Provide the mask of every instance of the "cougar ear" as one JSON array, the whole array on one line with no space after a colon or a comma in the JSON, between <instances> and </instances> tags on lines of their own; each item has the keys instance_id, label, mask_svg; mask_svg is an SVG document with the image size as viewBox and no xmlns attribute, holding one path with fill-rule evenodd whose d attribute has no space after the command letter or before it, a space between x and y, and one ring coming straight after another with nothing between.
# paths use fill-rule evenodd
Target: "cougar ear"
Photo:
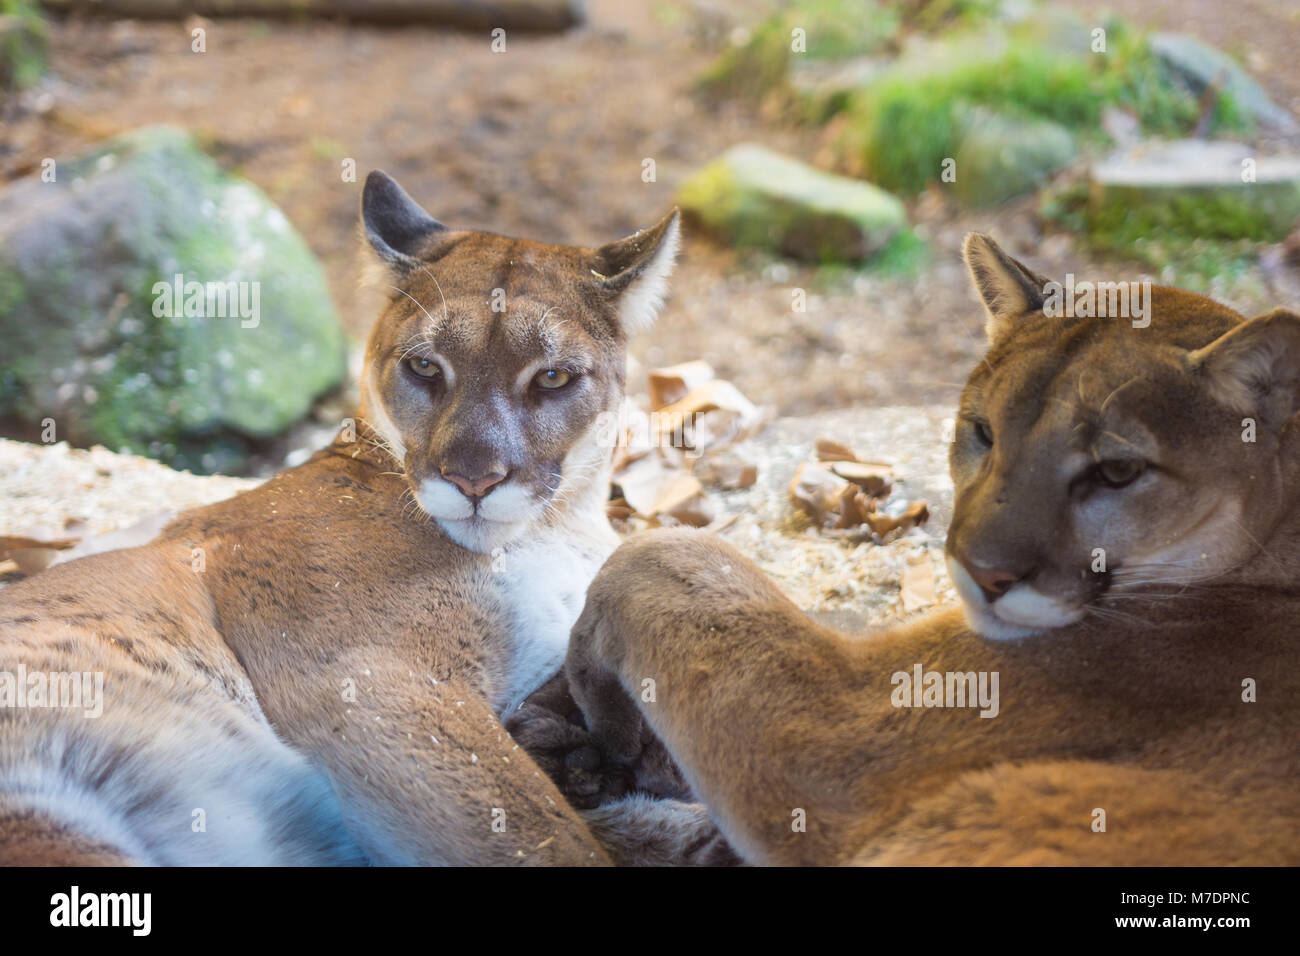
<instances>
[{"instance_id":1,"label":"cougar ear","mask_svg":"<svg viewBox=\"0 0 1300 956\"><path fill-rule=\"evenodd\" d=\"M1016 322L1027 314L1038 311L1043 307L1048 279L1036 273L1004 252L992 238L984 234L972 232L966 236L963 246L963 256L974 285L987 311L986 336L990 345L997 344L1010 332Z\"/></svg>"},{"instance_id":2,"label":"cougar ear","mask_svg":"<svg viewBox=\"0 0 1300 956\"><path fill-rule=\"evenodd\" d=\"M680 241L680 213L675 208L654 226L595 250L593 272L602 288L617 297L618 311L624 331L629 335L649 327L656 317L667 293L667 280L672 270Z\"/></svg>"},{"instance_id":3,"label":"cougar ear","mask_svg":"<svg viewBox=\"0 0 1300 956\"><path fill-rule=\"evenodd\" d=\"M367 241L377 254L397 272L403 273L417 264L428 237L447 228L432 217L402 189L398 183L382 171L376 170L369 173L364 185L361 202L361 219Z\"/></svg>"},{"instance_id":4,"label":"cougar ear","mask_svg":"<svg viewBox=\"0 0 1300 956\"><path fill-rule=\"evenodd\" d=\"M1285 422L1300 409L1300 315L1280 308L1243 322L1208 345L1189 353L1189 363L1194 373L1202 377L1212 397L1235 412L1246 415L1258 415L1271 422Z\"/></svg>"}]
</instances>

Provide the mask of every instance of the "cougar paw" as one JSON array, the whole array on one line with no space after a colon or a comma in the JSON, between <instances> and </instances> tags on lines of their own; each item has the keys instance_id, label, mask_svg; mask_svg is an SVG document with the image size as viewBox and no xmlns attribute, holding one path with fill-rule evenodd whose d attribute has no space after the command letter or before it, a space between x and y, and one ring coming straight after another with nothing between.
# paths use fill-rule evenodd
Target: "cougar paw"
<instances>
[{"instance_id":1,"label":"cougar paw","mask_svg":"<svg viewBox=\"0 0 1300 956\"><path fill-rule=\"evenodd\" d=\"M618 765L604 757L596 739L584 726L581 712L566 693L559 696L549 683L505 720L505 729L553 781L573 806L586 810L624 794L634 784L634 770Z\"/></svg>"}]
</instances>

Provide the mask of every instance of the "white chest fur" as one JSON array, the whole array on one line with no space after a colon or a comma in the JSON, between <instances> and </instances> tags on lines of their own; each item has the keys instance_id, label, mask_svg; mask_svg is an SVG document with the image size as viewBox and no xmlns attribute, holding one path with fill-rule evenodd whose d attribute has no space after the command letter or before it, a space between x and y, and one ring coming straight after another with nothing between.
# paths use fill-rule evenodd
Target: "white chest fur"
<instances>
[{"instance_id":1,"label":"white chest fur","mask_svg":"<svg viewBox=\"0 0 1300 956\"><path fill-rule=\"evenodd\" d=\"M602 519L603 528L575 535L570 529L550 529L537 538L496 553L492 560L492 573L498 594L509 611L511 656L508 671L493 704L499 715L515 710L523 700L563 666L571 629L582 609L588 586L605 559L619 541Z\"/></svg>"}]
</instances>

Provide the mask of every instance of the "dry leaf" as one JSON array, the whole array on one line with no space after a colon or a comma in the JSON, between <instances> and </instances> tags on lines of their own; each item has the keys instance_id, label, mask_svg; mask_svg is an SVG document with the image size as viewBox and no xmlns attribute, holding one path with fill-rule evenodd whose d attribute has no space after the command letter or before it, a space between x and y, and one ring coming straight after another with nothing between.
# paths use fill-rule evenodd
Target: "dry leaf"
<instances>
[{"instance_id":1,"label":"dry leaf","mask_svg":"<svg viewBox=\"0 0 1300 956\"><path fill-rule=\"evenodd\" d=\"M730 454L711 459L703 460L697 464L694 473L706 485L727 490L738 490L753 486L757 480L757 465Z\"/></svg>"},{"instance_id":2,"label":"dry leaf","mask_svg":"<svg viewBox=\"0 0 1300 956\"><path fill-rule=\"evenodd\" d=\"M654 513L659 487L672 474L663 465L658 456L652 455L633 462L617 475L614 482L629 506L637 513L648 516Z\"/></svg>"},{"instance_id":3,"label":"dry leaf","mask_svg":"<svg viewBox=\"0 0 1300 956\"><path fill-rule=\"evenodd\" d=\"M649 514L671 514L702 492L702 486L699 480L690 474L676 474L670 476L658 487L653 509Z\"/></svg>"},{"instance_id":4,"label":"dry leaf","mask_svg":"<svg viewBox=\"0 0 1300 956\"><path fill-rule=\"evenodd\" d=\"M13 552L34 549L48 549L57 551L72 548L77 542L77 538L52 538L39 535L33 536L0 536L0 559L8 559Z\"/></svg>"},{"instance_id":5,"label":"dry leaf","mask_svg":"<svg viewBox=\"0 0 1300 956\"><path fill-rule=\"evenodd\" d=\"M868 516L866 523L871 529L874 534L882 537L896 530L905 530L924 523L929 518L928 507L924 502L911 502L899 518L894 518L884 513L878 513Z\"/></svg>"},{"instance_id":6,"label":"dry leaf","mask_svg":"<svg viewBox=\"0 0 1300 956\"><path fill-rule=\"evenodd\" d=\"M654 448L649 415L638 407L632 399L625 397L620 414L620 425L622 429L613 457L612 465L615 473L649 454Z\"/></svg>"},{"instance_id":7,"label":"dry leaf","mask_svg":"<svg viewBox=\"0 0 1300 956\"><path fill-rule=\"evenodd\" d=\"M679 523L694 527L704 527L712 523L716 516L716 509L711 499L703 493L697 493L665 513Z\"/></svg>"},{"instance_id":8,"label":"dry leaf","mask_svg":"<svg viewBox=\"0 0 1300 956\"><path fill-rule=\"evenodd\" d=\"M851 486L847 482L818 465L804 463L799 465L789 487L790 499L815 523L823 526L831 523L832 517L837 516L843 492Z\"/></svg>"},{"instance_id":9,"label":"dry leaf","mask_svg":"<svg viewBox=\"0 0 1300 956\"><path fill-rule=\"evenodd\" d=\"M816 438L815 450L818 460L823 462L846 461L857 461L857 455L846 445L826 436Z\"/></svg>"},{"instance_id":10,"label":"dry leaf","mask_svg":"<svg viewBox=\"0 0 1300 956\"><path fill-rule=\"evenodd\" d=\"M759 409L751 402L729 381L715 379L704 383L676 401L657 410L654 420L656 430L659 434L681 432L687 423L705 413L721 410L735 414L739 425L738 434L743 433L762 422L763 416Z\"/></svg>"},{"instance_id":11,"label":"dry leaf","mask_svg":"<svg viewBox=\"0 0 1300 956\"><path fill-rule=\"evenodd\" d=\"M876 497L887 497L892 489L890 467L881 463L865 463L853 461L835 461L831 467L831 471L840 477L856 484L869 494Z\"/></svg>"},{"instance_id":12,"label":"dry leaf","mask_svg":"<svg viewBox=\"0 0 1300 956\"><path fill-rule=\"evenodd\" d=\"M876 499L865 493L856 484L847 484L841 493L839 508L840 517L834 527L842 529L857 527L867 522L877 509Z\"/></svg>"},{"instance_id":13,"label":"dry leaf","mask_svg":"<svg viewBox=\"0 0 1300 956\"><path fill-rule=\"evenodd\" d=\"M623 497L618 497L607 502L606 509L607 516L612 520L625 520L631 517L635 512Z\"/></svg>"},{"instance_id":14,"label":"dry leaf","mask_svg":"<svg viewBox=\"0 0 1300 956\"><path fill-rule=\"evenodd\" d=\"M647 375L648 392L651 411L657 411L682 399L693 390L715 378L715 372L709 364L701 360L695 360L668 367L650 370Z\"/></svg>"},{"instance_id":15,"label":"dry leaf","mask_svg":"<svg viewBox=\"0 0 1300 956\"><path fill-rule=\"evenodd\" d=\"M46 528L32 527L24 535L0 536L0 560L12 560L21 573L28 576L38 573L57 561L61 552L74 548L78 542L77 538L58 538Z\"/></svg>"}]
</instances>

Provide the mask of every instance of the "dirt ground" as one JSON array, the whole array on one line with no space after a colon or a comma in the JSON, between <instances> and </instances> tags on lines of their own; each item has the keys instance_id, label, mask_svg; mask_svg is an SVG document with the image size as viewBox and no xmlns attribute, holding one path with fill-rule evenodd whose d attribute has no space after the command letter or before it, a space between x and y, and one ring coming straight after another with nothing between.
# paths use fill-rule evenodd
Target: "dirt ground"
<instances>
[{"instance_id":1,"label":"dirt ground","mask_svg":"<svg viewBox=\"0 0 1300 956\"><path fill-rule=\"evenodd\" d=\"M358 184L341 180L340 162L390 171L435 215L448 223L559 242L597 244L649 224L671 206L675 188L691 171L737 141L755 140L805 158L818 154L819 133L785 128L742 106L706 107L691 96L689 83L733 26L758 19L754 4L588 1L591 25L563 36L509 36L505 54L492 53L486 37L424 30L389 30L320 23L208 23L208 53L194 54L183 24L91 21L62 23L54 32L55 83L6 124L0 139L0 176L10 178L104 136L150 122L177 123L201 132L225 164L253 180L281 205L326 265L336 302L359 343L377 306L356 284ZM784 416L741 451L760 466L757 486L722 497L723 535L780 580L799 605L851 630L902 617L898 583L906 567L931 566L938 600L950 599L941 546L952 504L941 434L963 379L982 351L982 316L957 256L966 230L985 230L1046 273L1106 268L1115 277L1136 276L1130 265L1092 261L1066 234L1044 234L1028 198L994 211L962 212L929 194L908 209L931 248L930 258L916 278L825 272L786 263L745 261L689 232L668 306L656 327L633 343L633 353L644 367L704 357L755 401ZM38 521L59 529L71 518L106 533L168 508L226 496L232 479L160 478L163 467L138 460L123 466L109 453L0 444L8 474L0 475L0 524L12 531ZM932 521L885 546L820 534L793 517L785 487L818 434L828 434L898 466L905 495L929 502ZM1242 57L1278 100L1300 114L1300 64L1291 52L1300 5L1280 0L1245 0L1228 16L1219 0L1118 1L1113 7L1136 23L1192 31ZM1228 301L1249 313L1288 299L1267 287L1259 301ZM295 440L305 449L326 440L336 418ZM810 291L805 314L789 308L794 287ZM656 182L640 179L645 157L656 160ZM1096 13L1087 0L1067 0L1083 13Z\"/></svg>"},{"instance_id":2,"label":"dirt ground","mask_svg":"<svg viewBox=\"0 0 1300 956\"><path fill-rule=\"evenodd\" d=\"M191 53L189 30L183 24L68 20L54 31L55 82L33 111L7 123L0 147L0 176L11 177L108 134L150 122L176 123L201 131L223 162L256 182L284 209L326 265L336 301L353 335L362 338L375 312L376 300L356 288L356 212L359 187L339 175L343 159L355 159L360 179L374 166L391 172L436 216L451 224L563 242L597 244L649 224L671 206L675 188L690 172L735 142L753 139L806 158L817 155L819 132L778 127L741 104L709 108L690 95L690 82L734 26L757 21L765 5L739 2L597 0L588 4L590 25L561 36L509 36L505 53L492 52L487 36L419 29L379 29L320 23L207 22L207 53ZM1044 235L1028 199L996 211L958 212L933 195L912 203L911 212L932 251L919 277L838 274L780 263L744 264L699 236L689 236L668 307L657 327L634 344L633 353L646 366L704 357L755 400L788 415L829 408L953 403L961 381L982 350L981 315L956 256L964 232L987 230L1046 272L1097 268L1067 235ZM1111 5L1136 23L1192 30L1244 57L1281 103L1300 107L1300 67L1292 53L1298 6L1288 0L1247 0L1227 10L1218 0L1121 0ZM807 312L790 310L792 287L810 291ZM642 161L655 159L656 182L642 182ZM1261 298L1232 304L1247 310L1272 304ZM1069 0L1080 12L1096 13L1088 0ZM1133 267L1108 266L1136 277Z\"/></svg>"}]
</instances>

